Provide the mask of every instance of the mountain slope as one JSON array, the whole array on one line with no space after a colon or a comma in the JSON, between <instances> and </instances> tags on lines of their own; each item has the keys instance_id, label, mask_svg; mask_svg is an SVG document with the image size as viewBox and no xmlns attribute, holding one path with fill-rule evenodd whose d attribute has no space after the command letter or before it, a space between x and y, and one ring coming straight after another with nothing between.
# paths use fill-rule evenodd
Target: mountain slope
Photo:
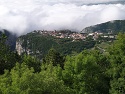
<instances>
[{"instance_id":1,"label":"mountain slope","mask_svg":"<svg viewBox=\"0 0 125 94\"><path fill-rule=\"evenodd\" d=\"M16 45L16 41L17 37L16 35L11 33L7 30L3 29L0 30L0 36L3 32L7 37L7 42L6 40L7 45L9 45L11 49L11 50L15 50Z\"/></svg>"},{"instance_id":2,"label":"mountain slope","mask_svg":"<svg viewBox=\"0 0 125 94\"><path fill-rule=\"evenodd\" d=\"M88 49L94 47L95 43L95 41L87 41L79 40L73 41L73 39L69 38L58 38L53 36L47 35L43 35L37 32L36 33L32 32L25 35L21 36L17 39L16 45L16 49L19 54L23 54L23 53L38 57L38 58L42 59L41 58L45 56L50 48L54 48L59 52L64 55L71 54L74 52L80 53L78 52L80 52L84 49Z\"/></svg>"},{"instance_id":3,"label":"mountain slope","mask_svg":"<svg viewBox=\"0 0 125 94\"><path fill-rule=\"evenodd\" d=\"M105 23L99 24L93 26L87 27L80 32L88 33L91 32L97 32L95 31L106 33L111 32L115 33L120 32L120 31L125 32L125 20L113 20L115 21L110 21Z\"/></svg>"}]
</instances>

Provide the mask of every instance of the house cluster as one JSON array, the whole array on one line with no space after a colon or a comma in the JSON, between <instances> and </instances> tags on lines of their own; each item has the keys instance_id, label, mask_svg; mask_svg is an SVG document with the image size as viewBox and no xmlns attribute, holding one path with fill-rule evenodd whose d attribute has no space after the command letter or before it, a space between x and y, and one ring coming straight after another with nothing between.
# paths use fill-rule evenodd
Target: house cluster
<instances>
[{"instance_id":1,"label":"house cluster","mask_svg":"<svg viewBox=\"0 0 125 94\"><path fill-rule=\"evenodd\" d=\"M100 36L104 38L115 38L116 36L117 35L110 34L106 33L108 34L105 34L101 32L88 33L84 33L74 32L67 30L69 31L64 30L66 31L55 31L57 30L53 31L49 31L39 30L34 30L34 34L35 32L40 34L43 35L48 35L53 36L57 38L72 38L74 40L84 40L88 37L92 37L93 40L99 39L97 38Z\"/></svg>"},{"instance_id":2,"label":"house cluster","mask_svg":"<svg viewBox=\"0 0 125 94\"><path fill-rule=\"evenodd\" d=\"M74 40L80 40L78 39L84 40L86 38L86 34L85 33L81 33L69 31L63 31L65 32L61 31L50 31L38 30L33 31L43 35L48 35L53 36L57 38L72 38Z\"/></svg>"},{"instance_id":3,"label":"house cluster","mask_svg":"<svg viewBox=\"0 0 125 94\"><path fill-rule=\"evenodd\" d=\"M103 38L106 38L115 39L117 35L116 35L112 33L105 33L99 32L95 32L93 33L89 33L88 36L92 36L94 40L98 39L99 37L99 36Z\"/></svg>"}]
</instances>

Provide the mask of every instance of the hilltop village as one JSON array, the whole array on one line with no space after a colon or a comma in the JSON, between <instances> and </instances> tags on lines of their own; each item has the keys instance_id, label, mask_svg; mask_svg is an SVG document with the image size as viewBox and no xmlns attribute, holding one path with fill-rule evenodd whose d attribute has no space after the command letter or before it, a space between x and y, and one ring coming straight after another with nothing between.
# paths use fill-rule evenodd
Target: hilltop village
<instances>
[{"instance_id":1,"label":"hilltop village","mask_svg":"<svg viewBox=\"0 0 125 94\"><path fill-rule=\"evenodd\" d=\"M108 33L97 32L99 31L91 33L74 32L73 32L69 30L65 30L55 31L57 30L53 31L39 30L35 30L31 33L38 33L45 36L49 35L57 38L66 38L73 39L73 41L78 40L85 40L89 38L89 39L96 40L100 38L106 39L104 38L109 39L115 39L117 35L114 34L110 32Z\"/></svg>"}]
</instances>

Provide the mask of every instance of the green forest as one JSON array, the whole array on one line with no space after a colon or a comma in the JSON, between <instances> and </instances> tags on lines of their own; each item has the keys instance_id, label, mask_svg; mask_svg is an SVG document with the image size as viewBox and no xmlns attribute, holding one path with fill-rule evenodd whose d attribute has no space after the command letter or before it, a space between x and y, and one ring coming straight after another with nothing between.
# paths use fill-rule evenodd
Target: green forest
<instances>
[{"instance_id":1,"label":"green forest","mask_svg":"<svg viewBox=\"0 0 125 94\"><path fill-rule=\"evenodd\" d=\"M8 45L6 45L6 39L7 39L5 35L0 36L0 94L125 94L125 34L121 33L120 33L115 41L108 47L106 52L100 52L98 49L84 50L80 53L71 55L63 56L60 52L53 48L50 48L45 57L41 61L38 59L34 57L26 55L19 56L15 51L11 51Z\"/></svg>"}]
</instances>

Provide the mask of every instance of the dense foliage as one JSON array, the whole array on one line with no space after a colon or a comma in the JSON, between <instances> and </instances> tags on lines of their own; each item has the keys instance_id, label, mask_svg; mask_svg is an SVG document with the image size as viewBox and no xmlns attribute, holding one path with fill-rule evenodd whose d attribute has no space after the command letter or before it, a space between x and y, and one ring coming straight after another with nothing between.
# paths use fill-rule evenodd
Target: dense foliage
<instances>
[{"instance_id":1,"label":"dense foliage","mask_svg":"<svg viewBox=\"0 0 125 94\"><path fill-rule=\"evenodd\" d=\"M112 45L109 51L109 60L111 65L110 68L109 72L110 74L111 79L112 79L110 83L111 87L110 92L112 94L124 94L125 92L125 34L120 33L118 37L118 41L117 39L113 45Z\"/></svg>"},{"instance_id":2,"label":"dense foliage","mask_svg":"<svg viewBox=\"0 0 125 94\"><path fill-rule=\"evenodd\" d=\"M97 50L85 50L80 53L76 55L68 56L64 58L61 54L54 49L53 48L49 50L43 61L39 61L39 60L34 58L34 57L24 55L24 56L20 57L21 59L15 63L14 62L16 61L9 61L9 59L6 59L7 63L3 62L1 58L0 59L2 64L3 69L6 69L3 74L0 75L0 94L124 94L125 92L125 61L125 34L119 34L119 35L116 41L108 48L106 53L103 53ZM7 55L3 58L7 57L10 53L6 53L4 52L6 51L1 51L0 55L2 56ZM15 65L9 69L7 69L4 65L5 64L10 65L14 63ZM1 47L7 48L5 46L1 41L1 43L0 42ZM14 58L11 54L9 58ZM5 38L1 38L2 41ZM5 49L7 50L9 51L9 49ZM63 68L62 66L63 63Z\"/></svg>"}]
</instances>

